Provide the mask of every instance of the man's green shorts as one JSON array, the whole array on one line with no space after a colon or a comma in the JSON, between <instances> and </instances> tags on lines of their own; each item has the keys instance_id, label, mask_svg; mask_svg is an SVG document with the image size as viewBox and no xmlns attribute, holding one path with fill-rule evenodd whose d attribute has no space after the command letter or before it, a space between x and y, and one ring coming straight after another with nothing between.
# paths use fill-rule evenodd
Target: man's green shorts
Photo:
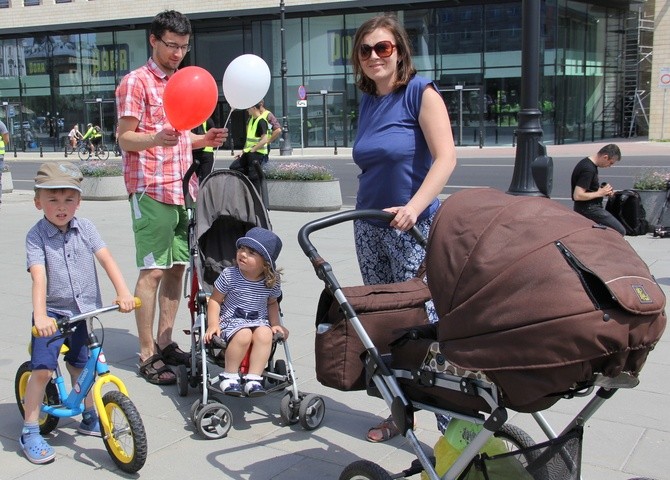
<instances>
[{"instance_id":1,"label":"man's green shorts","mask_svg":"<svg viewBox=\"0 0 670 480\"><path fill-rule=\"evenodd\" d=\"M130 198L132 225L135 239L136 253L136 264L141 269L159 268L164 269L170 268L175 264L187 264L189 260L188 237L188 218L185 206L165 204L157 201L145 194L132 194Z\"/></svg>"}]
</instances>

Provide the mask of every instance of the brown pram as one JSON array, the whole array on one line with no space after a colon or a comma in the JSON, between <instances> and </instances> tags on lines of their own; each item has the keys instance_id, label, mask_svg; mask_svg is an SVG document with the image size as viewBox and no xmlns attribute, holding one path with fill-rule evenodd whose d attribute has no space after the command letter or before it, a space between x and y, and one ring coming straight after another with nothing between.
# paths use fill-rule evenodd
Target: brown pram
<instances>
[{"instance_id":1,"label":"brown pram","mask_svg":"<svg viewBox=\"0 0 670 480\"><path fill-rule=\"evenodd\" d=\"M375 211L347 211L308 223L299 231L299 242L341 313L338 317L322 298L317 318L317 333L321 322L331 324L330 331L343 321L353 329L363 348L345 348L353 355L361 354L359 371L350 370L352 378L364 375L365 382L342 380L322 384L343 390L364 388L386 400L395 421L416 453L418 462L393 477L378 465L362 459L346 467L340 479L389 479L412 475L424 469L431 480L440 478L412 430L414 411L425 410L461 418L484 426L441 478L496 478L496 471L512 457L522 465L524 474L501 478L580 479L582 426L617 389L637 386L637 375L665 327L665 297L644 263L619 234L596 224L548 199L510 196L489 188L457 192L444 203L436 216L427 246L427 283L440 319L436 325L425 325L425 319L397 334L390 346L377 341L381 328L347 300L347 292L361 287L340 287L330 267L308 240L312 232L358 218L391 219L391 214ZM590 401L558 435L539 413L560 399L590 395ZM507 425L507 409L532 413L550 440L535 446L524 433ZM518 450L493 457L478 453L492 435L509 437ZM324 377L317 358L317 378Z\"/></svg>"}]
</instances>

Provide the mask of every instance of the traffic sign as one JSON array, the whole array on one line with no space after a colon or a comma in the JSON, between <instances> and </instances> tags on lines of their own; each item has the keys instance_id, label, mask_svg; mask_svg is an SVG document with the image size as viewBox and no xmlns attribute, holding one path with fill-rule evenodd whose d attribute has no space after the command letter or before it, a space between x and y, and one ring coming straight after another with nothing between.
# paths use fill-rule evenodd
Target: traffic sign
<instances>
[{"instance_id":1,"label":"traffic sign","mask_svg":"<svg viewBox=\"0 0 670 480\"><path fill-rule=\"evenodd\" d=\"M296 106L299 108L303 108L307 107L307 100L301 99L303 100L299 100L296 102Z\"/></svg>"},{"instance_id":2,"label":"traffic sign","mask_svg":"<svg viewBox=\"0 0 670 480\"><path fill-rule=\"evenodd\" d=\"M298 96L300 100L305 100L306 98L306 91L305 87L301 85L298 89Z\"/></svg>"},{"instance_id":3,"label":"traffic sign","mask_svg":"<svg viewBox=\"0 0 670 480\"><path fill-rule=\"evenodd\" d=\"M660 70L659 85L660 88L670 88L670 68L666 67L662 67Z\"/></svg>"}]
</instances>

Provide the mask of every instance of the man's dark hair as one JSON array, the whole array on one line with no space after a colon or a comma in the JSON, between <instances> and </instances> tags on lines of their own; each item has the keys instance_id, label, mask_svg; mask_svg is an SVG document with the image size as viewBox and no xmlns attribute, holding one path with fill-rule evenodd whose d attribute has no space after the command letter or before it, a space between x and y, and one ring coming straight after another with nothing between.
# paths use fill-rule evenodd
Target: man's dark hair
<instances>
[{"instance_id":1,"label":"man's dark hair","mask_svg":"<svg viewBox=\"0 0 670 480\"><path fill-rule=\"evenodd\" d=\"M621 152L619 147L615 144L608 144L601 148L598 153L600 155L606 155L611 158L617 158L616 162L617 161L621 160Z\"/></svg>"},{"instance_id":2,"label":"man's dark hair","mask_svg":"<svg viewBox=\"0 0 670 480\"><path fill-rule=\"evenodd\" d=\"M157 38L161 38L167 30L168 31L180 35L190 35L192 31L190 20L183 14L174 10L165 10L154 17L149 32Z\"/></svg>"}]
</instances>

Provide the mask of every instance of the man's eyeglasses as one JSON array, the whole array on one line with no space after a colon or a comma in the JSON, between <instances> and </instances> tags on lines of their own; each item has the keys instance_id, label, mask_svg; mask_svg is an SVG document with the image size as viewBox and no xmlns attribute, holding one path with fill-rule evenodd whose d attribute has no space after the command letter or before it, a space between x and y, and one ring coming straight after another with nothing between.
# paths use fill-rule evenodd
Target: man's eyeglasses
<instances>
[{"instance_id":1,"label":"man's eyeglasses","mask_svg":"<svg viewBox=\"0 0 670 480\"><path fill-rule=\"evenodd\" d=\"M168 49L174 52L180 51L185 54L186 53L188 53L191 49L191 44L181 45L171 42L165 42L162 38L158 37L157 37Z\"/></svg>"},{"instance_id":2,"label":"man's eyeglasses","mask_svg":"<svg viewBox=\"0 0 670 480\"><path fill-rule=\"evenodd\" d=\"M361 44L360 46L359 55L362 60L366 60L370 58L373 50L379 58L386 58L391 56L393 52L396 47L397 46L390 41L380 41L373 46L366 44Z\"/></svg>"}]
</instances>

